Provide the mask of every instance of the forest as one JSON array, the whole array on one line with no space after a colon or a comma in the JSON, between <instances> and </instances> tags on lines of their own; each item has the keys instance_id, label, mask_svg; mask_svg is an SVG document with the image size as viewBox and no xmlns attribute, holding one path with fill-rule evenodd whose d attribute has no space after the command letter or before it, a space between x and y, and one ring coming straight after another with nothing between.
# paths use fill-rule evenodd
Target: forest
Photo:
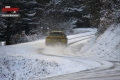
<instances>
[{"instance_id":1,"label":"forest","mask_svg":"<svg viewBox=\"0 0 120 80\"><path fill-rule=\"evenodd\" d=\"M32 41L43 38L47 35L49 31L54 30L60 30L64 31L67 35L72 34L72 30L75 28L97 28L98 30L97 34L96 35L98 36L104 32L111 24L116 24L120 23L120 1L118 0L0 0L0 9L4 8L5 6L18 7L20 10L18 12L20 15L20 17L15 18L17 17L8 18L0 17L0 41L6 41L6 43L7 45L25 42L30 41ZM1 14L4 12L0 11L0 15Z\"/></svg>"}]
</instances>

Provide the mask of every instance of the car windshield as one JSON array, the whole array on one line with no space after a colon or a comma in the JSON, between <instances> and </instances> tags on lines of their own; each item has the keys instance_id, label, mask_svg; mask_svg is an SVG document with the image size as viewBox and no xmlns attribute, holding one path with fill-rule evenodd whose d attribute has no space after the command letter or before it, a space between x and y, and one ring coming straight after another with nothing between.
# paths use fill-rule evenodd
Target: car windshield
<instances>
[{"instance_id":1,"label":"car windshield","mask_svg":"<svg viewBox=\"0 0 120 80\"><path fill-rule=\"evenodd\" d=\"M62 32L52 32L51 31L50 36L62 36L63 35Z\"/></svg>"}]
</instances>

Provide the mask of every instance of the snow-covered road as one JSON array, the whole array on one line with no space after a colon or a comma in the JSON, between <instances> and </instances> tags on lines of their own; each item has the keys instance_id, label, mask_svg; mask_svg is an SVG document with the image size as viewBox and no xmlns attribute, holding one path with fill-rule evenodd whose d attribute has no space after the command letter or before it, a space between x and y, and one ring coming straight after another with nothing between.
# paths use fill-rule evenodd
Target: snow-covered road
<instances>
[{"instance_id":1,"label":"snow-covered road","mask_svg":"<svg viewBox=\"0 0 120 80\"><path fill-rule=\"evenodd\" d=\"M93 69L98 67L102 64L97 63L99 62L93 61L92 60L89 62L95 63L98 65L92 66L90 64L86 63L86 60L82 60L81 62L74 61L73 59L69 59L70 54L72 57L72 53L69 47L57 46L59 47L46 47L45 44L45 40L39 40L37 41L31 42L14 45L8 46L0 46L0 80L14 80L18 79L26 80L42 78L50 77L65 74L72 73L84 70ZM72 39L71 40L71 41L69 40L69 43L72 42L70 43L74 42L74 43L78 40L82 40L85 38L87 38L94 34L93 32L89 32L87 33L79 34L71 36L68 36L68 39ZM66 57L63 56L67 55L66 56ZM77 38L80 37L82 38ZM58 56L60 57L57 57Z\"/></svg>"},{"instance_id":2,"label":"snow-covered road","mask_svg":"<svg viewBox=\"0 0 120 80\"><path fill-rule=\"evenodd\" d=\"M45 40L39 40L37 41L20 44L8 46L0 46L0 80L120 80L120 61L100 59L98 58L82 57L76 53L74 52L77 52L77 48L76 45L79 45L78 51L83 44L89 40L93 37L94 37L95 32L86 32L88 33L83 33L75 35L67 36L68 38L68 45L67 47L58 45L53 47L49 47L45 46Z\"/></svg>"},{"instance_id":3,"label":"snow-covered road","mask_svg":"<svg viewBox=\"0 0 120 80\"><path fill-rule=\"evenodd\" d=\"M60 80L120 80L120 61L111 61L107 60L95 59L91 58L93 59L87 58L74 57L66 56L50 55L47 54L46 56L51 56L60 57L71 60L72 61L80 63L82 65L90 67L89 69L84 70L74 73L61 75L59 76L51 77L43 79L37 79L40 80L57 80L55 79Z\"/></svg>"},{"instance_id":4,"label":"snow-covered road","mask_svg":"<svg viewBox=\"0 0 120 80\"><path fill-rule=\"evenodd\" d=\"M44 79L39 79L42 80L120 80L120 61L105 61L97 60L97 62L101 64L101 66L97 68L93 69L91 69L87 70L74 73L70 74L63 75L52 77L51 77ZM91 65L95 65L97 64L93 64ZM94 61L96 61L95 59ZM109 67L108 65L109 63ZM89 62L89 59L88 60Z\"/></svg>"},{"instance_id":5,"label":"snow-covered road","mask_svg":"<svg viewBox=\"0 0 120 80\"><path fill-rule=\"evenodd\" d=\"M102 59L104 60L97 58L95 59L77 57L74 55L75 56L71 55L65 55L51 54L53 55L49 54L45 54L48 56L52 56L65 58L70 60L73 61L80 63L82 63L82 65L86 65L90 67L91 67L91 69L88 69L84 70L74 73L62 75L57 76L53 77L51 77L43 79L37 79L40 80L120 80L120 61L118 60L119 61L115 60L117 61L112 60L108 60ZM85 39L90 38L93 36L91 35L87 36L86 36L79 38L76 37L72 38L69 39L69 45L70 43L69 47L73 42L74 45L74 43L83 41ZM96 65L98 66L96 67L95 67ZM93 66L95 68L92 68ZM99 67L98 65L99 64Z\"/></svg>"},{"instance_id":6,"label":"snow-covered road","mask_svg":"<svg viewBox=\"0 0 120 80\"><path fill-rule=\"evenodd\" d=\"M71 60L71 61L75 61L76 62L81 63L81 65L88 66L91 68L84 70L74 73L61 75L53 77L51 77L43 79L37 79L40 80L57 80L55 79L60 80L120 80L120 61L114 61L106 60L96 59L98 58L94 59L86 58L75 57L68 55L70 56L64 55L65 56L55 55L50 55L46 54L46 56L51 56L60 57Z\"/></svg>"}]
</instances>

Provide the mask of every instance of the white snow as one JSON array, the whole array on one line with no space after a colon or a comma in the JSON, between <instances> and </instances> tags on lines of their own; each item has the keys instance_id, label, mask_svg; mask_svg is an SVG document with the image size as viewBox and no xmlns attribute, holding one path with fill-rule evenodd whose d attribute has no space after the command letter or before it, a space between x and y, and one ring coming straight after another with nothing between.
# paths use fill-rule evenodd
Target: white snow
<instances>
[{"instance_id":1,"label":"white snow","mask_svg":"<svg viewBox=\"0 0 120 80\"><path fill-rule=\"evenodd\" d=\"M100 36L98 38L94 37L93 40L92 40L85 44L83 48L77 53L81 55L80 56L90 57L99 58L107 59L116 60L120 60L120 24L117 25L113 24L115 25L111 25L110 28L109 28Z\"/></svg>"},{"instance_id":2,"label":"white snow","mask_svg":"<svg viewBox=\"0 0 120 80\"><path fill-rule=\"evenodd\" d=\"M81 33L74 35L67 36L68 39L74 39L78 37L83 37L93 35L97 32L87 32L85 33Z\"/></svg>"},{"instance_id":3,"label":"white snow","mask_svg":"<svg viewBox=\"0 0 120 80\"><path fill-rule=\"evenodd\" d=\"M97 29L95 28L75 28L74 30L73 28L73 32L76 34L79 33L92 32L97 32Z\"/></svg>"},{"instance_id":4,"label":"white snow","mask_svg":"<svg viewBox=\"0 0 120 80\"><path fill-rule=\"evenodd\" d=\"M79 12L83 10L81 6L80 8L65 8L61 11L65 13L66 12L75 12L75 11Z\"/></svg>"},{"instance_id":5,"label":"white snow","mask_svg":"<svg viewBox=\"0 0 120 80\"><path fill-rule=\"evenodd\" d=\"M22 80L39 79L53 76L66 74L81 71L93 69L105 69L109 68L114 65L109 62L101 60L95 59L90 59L90 55L91 56L95 58L106 58L115 59L119 60L120 58L120 36L119 38L120 32L120 28L118 24L115 28L112 26L102 35L96 40L96 38L95 36L92 40L88 39L82 40L81 42L77 42L77 43L71 46L65 47L62 46L48 47L45 46L45 40L40 40L32 42L24 43L15 45L7 46L0 46L0 80ZM79 40L83 39L87 37L94 36L92 35L96 33L96 30L90 29L89 31L85 33L81 33L76 35L67 36L69 40L68 44L69 43L71 43L77 40ZM86 41L87 41L90 40L88 44L85 44L83 48L80 51L80 49ZM83 57L76 57L77 55L81 56ZM83 30L79 29L78 32ZM110 42L112 41L113 43ZM83 58L86 57L88 58ZM112 51L112 55L111 53Z\"/></svg>"},{"instance_id":6,"label":"white snow","mask_svg":"<svg viewBox=\"0 0 120 80\"><path fill-rule=\"evenodd\" d=\"M36 12L29 14L25 14L30 17L35 16Z\"/></svg>"},{"instance_id":7,"label":"white snow","mask_svg":"<svg viewBox=\"0 0 120 80\"><path fill-rule=\"evenodd\" d=\"M67 58L63 57L52 56L52 54L58 54L58 56L62 54L67 54L65 53L72 54L68 52L71 52L69 48L66 48L66 51L65 48L65 47L60 46L53 48L55 47L46 47L45 44L45 40L39 40L37 41L31 42L19 44L8 46L0 46L0 80L19 80L23 80L36 79L48 77L58 75L66 74L80 71L90 69L92 69L100 66L100 63L91 60L91 62L96 63L97 63L97 66L88 66L90 65L85 62L87 61L82 60L78 62ZM90 32L88 33L84 33L83 35L87 35L91 33ZM71 36L72 37L68 36L69 38L74 38L73 35ZM79 36L83 36L81 35L83 34L79 34ZM50 55L45 55L45 54L49 54ZM91 34L93 34L92 31ZM77 36L78 38L78 35Z\"/></svg>"},{"instance_id":8,"label":"white snow","mask_svg":"<svg viewBox=\"0 0 120 80\"><path fill-rule=\"evenodd\" d=\"M0 44L0 46L4 46L5 45L5 41L1 41Z\"/></svg>"}]
</instances>

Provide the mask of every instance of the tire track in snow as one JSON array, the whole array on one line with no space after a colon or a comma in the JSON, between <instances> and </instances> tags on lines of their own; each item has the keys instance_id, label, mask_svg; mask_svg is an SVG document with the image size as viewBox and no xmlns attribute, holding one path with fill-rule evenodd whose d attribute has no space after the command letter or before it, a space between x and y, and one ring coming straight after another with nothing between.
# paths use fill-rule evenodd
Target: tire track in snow
<instances>
[{"instance_id":1,"label":"tire track in snow","mask_svg":"<svg viewBox=\"0 0 120 80\"><path fill-rule=\"evenodd\" d=\"M78 42L88 39L92 38L94 36L90 36L83 38L84 39L79 38L76 40L72 42L68 43L68 45L71 45ZM75 37L75 39L76 39L76 38Z\"/></svg>"},{"instance_id":2,"label":"tire track in snow","mask_svg":"<svg viewBox=\"0 0 120 80\"><path fill-rule=\"evenodd\" d=\"M74 73L63 75L52 77L47 78L43 79L39 79L42 80L57 80L55 79L60 80L120 80L120 61L116 61L102 60L103 61L99 60L92 60L97 62L102 65L100 66L95 68L89 69ZM73 59L79 58L77 57L73 57L66 55L54 55L46 54L42 53L41 55L52 56L58 57L67 58L71 60L71 61L80 62ZM108 65L107 67L108 63L113 64L109 66ZM77 42L76 41L74 42L73 43L73 44ZM83 40L82 38L81 42ZM90 60L88 59L87 59L88 61ZM78 42L80 41L79 39ZM86 65L88 64L83 64ZM77 38L79 38L78 36ZM75 39L74 37L73 39ZM70 40L72 40L71 38ZM73 58L71 59L69 58ZM82 59L84 59L83 57ZM93 65L95 65L94 63Z\"/></svg>"},{"instance_id":3,"label":"tire track in snow","mask_svg":"<svg viewBox=\"0 0 120 80\"><path fill-rule=\"evenodd\" d=\"M88 70L79 72L69 74L63 75L52 77L47 78L43 79L39 79L42 80L57 80L55 79L60 80L120 80L120 64L119 66L120 62L119 61L115 62L117 61L111 62L113 61L107 61L112 64L113 64L114 67L110 68L108 68L104 70L104 65L102 68L101 66L101 71L99 70L98 72L97 68L95 69L91 69L87 71ZM115 64L116 63L118 64Z\"/></svg>"},{"instance_id":4,"label":"tire track in snow","mask_svg":"<svg viewBox=\"0 0 120 80\"><path fill-rule=\"evenodd\" d=\"M90 34L88 35L83 36L79 36L72 38L68 38L68 40L72 40L77 38L89 36L96 35L94 34Z\"/></svg>"}]
</instances>

